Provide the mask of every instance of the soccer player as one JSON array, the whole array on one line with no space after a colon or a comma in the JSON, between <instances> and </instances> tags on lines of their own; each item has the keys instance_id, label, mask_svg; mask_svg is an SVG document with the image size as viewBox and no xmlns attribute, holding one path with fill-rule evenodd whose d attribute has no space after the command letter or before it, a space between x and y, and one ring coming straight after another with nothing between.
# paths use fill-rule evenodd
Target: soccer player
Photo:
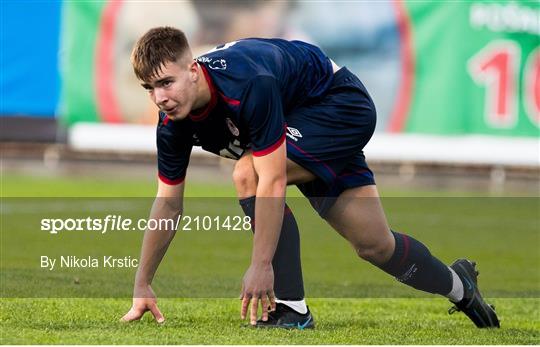
<instances>
[{"instance_id":1,"label":"soccer player","mask_svg":"<svg viewBox=\"0 0 540 347\"><path fill-rule=\"evenodd\" d=\"M317 47L303 42L277 39L245 39L221 45L194 60L185 35L179 30L167 26L150 30L137 41L132 54L133 71L160 110L157 131L159 189L149 218L175 218L182 210L184 179L192 147L199 146L210 152L236 160L233 178L242 209L252 218L254 235L251 263L243 278L241 317L249 315L251 324L260 327L311 328L315 323L305 303L301 269L298 228L293 214L284 202L287 184L296 184L315 209L341 236L348 240L358 255L405 284L420 290L445 296L455 305L450 311L462 311L479 327L499 327L499 322L493 307L485 303L478 289L475 263L461 258L448 267L433 255L425 245L412 237L390 230L380 202L373 175L367 164L362 150L374 133L376 117L375 107L366 89L358 78L344 67L340 68ZM135 284L133 306L122 320L129 321L138 319L147 311L151 311L159 323L164 320L151 287L152 278L174 234L174 230L145 233ZM259 302L263 317L257 321Z\"/></svg>"}]
</instances>

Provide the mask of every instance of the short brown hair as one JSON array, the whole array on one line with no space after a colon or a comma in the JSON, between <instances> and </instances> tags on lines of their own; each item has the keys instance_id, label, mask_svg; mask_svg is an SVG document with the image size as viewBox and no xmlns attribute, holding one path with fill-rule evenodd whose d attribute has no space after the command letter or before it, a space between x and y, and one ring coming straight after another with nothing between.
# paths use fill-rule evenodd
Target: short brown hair
<instances>
[{"instance_id":1,"label":"short brown hair","mask_svg":"<svg viewBox=\"0 0 540 347\"><path fill-rule=\"evenodd\" d=\"M175 62L187 52L191 54L187 39L185 35L181 30L171 27L157 27L151 29L144 34L135 44L132 52L131 59L135 75L142 81L147 81L156 76L157 76L167 62Z\"/></svg>"}]
</instances>

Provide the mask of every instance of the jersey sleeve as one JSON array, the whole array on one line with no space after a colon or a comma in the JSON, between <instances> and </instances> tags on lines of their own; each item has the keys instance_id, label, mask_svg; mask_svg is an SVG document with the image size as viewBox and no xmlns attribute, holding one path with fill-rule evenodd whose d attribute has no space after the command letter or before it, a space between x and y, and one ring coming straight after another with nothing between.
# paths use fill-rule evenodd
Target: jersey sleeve
<instances>
[{"instance_id":1,"label":"jersey sleeve","mask_svg":"<svg viewBox=\"0 0 540 347\"><path fill-rule=\"evenodd\" d=\"M167 184L172 185L180 184L184 181L189 160L193 144L193 132L191 124L188 120L174 122L169 120L166 115L160 115L160 119L157 128L157 132L158 176L161 181Z\"/></svg>"},{"instance_id":2,"label":"jersey sleeve","mask_svg":"<svg viewBox=\"0 0 540 347\"><path fill-rule=\"evenodd\" d=\"M241 117L248 127L254 156L263 156L272 152L280 146L285 141L285 122L281 94L276 79L271 76L257 76L249 82L244 93L242 104Z\"/></svg>"}]
</instances>

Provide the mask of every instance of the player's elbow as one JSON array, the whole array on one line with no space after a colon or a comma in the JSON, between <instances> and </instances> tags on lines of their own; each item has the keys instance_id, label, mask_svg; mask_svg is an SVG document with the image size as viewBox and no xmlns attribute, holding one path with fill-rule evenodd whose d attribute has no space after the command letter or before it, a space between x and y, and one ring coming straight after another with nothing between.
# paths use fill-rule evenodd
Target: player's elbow
<instances>
[{"instance_id":1,"label":"player's elbow","mask_svg":"<svg viewBox=\"0 0 540 347\"><path fill-rule=\"evenodd\" d=\"M269 176L261 177L260 175L257 190L257 196L280 197L285 196L285 192L287 184L287 178L285 173L283 174L277 174Z\"/></svg>"}]
</instances>

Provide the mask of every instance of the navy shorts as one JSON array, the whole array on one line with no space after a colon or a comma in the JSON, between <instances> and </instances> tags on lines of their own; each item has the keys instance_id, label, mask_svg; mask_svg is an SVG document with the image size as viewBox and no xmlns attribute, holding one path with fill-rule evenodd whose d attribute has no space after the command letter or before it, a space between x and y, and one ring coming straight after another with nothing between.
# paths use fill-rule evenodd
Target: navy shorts
<instances>
[{"instance_id":1,"label":"navy shorts","mask_svg":"<svg viewBox=\"0 0 540 347\"><path fill-rule=\"evenodd\" d=\"M359 79L344 66L334 74L333 82L330 88L322 98L297 108L286 114L287 130L287 157L299 165L313 173L318 179L297 186L323 218L337 197L346 189L367 185L375 184L374 177L365 160L363 149L372 136L375 129L376 119L376 110L373 102L366 89Z\"/></svg>"}]
</instances>

